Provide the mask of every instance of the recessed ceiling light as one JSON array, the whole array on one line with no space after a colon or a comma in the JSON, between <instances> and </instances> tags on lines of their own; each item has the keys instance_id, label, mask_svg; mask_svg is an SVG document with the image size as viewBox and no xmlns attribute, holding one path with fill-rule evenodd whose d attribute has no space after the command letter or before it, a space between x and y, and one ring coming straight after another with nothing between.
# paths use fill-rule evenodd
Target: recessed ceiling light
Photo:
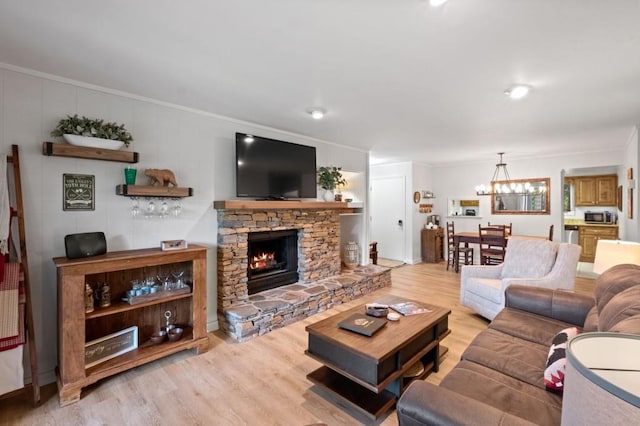
<instances>
[{"instance_id":1,"label":"recessed ceiling light","mask_svg":"<svg viewBox=\"0 0 640 426\"><path fill-rule=\"evenodd\" d=\"M512 99L519 99L523 98L528 95L529 91L530 91L531 87L527 85L515 85L510 88L506 90L505 91L504 93Z\"/></svg>"},{"instance_id":2,"label":"recessed ceiling light","mask_svg":"<svg viewBox=\"0 0 640 426\"><path fill-rule=\"evenodd\" d=\"M318 120L322 119L325 115L327 111L325 109L321 108L314 107L307 110L307 111L314 119Z\"/></svg>"},{"instance_id":3,"label":"recessed ceiling light","mask_svg":"<svg viewBox=\"0 0 640 426\"><path fill-rule=\"evenodd\" d=\"M244 139L244 142L248 143L252 143L254 141L254 137L251 135L247 134Z\"/></svg>"},{"instance_id":4,"label":"recessed ceiling light","mask_svg":"<svg viewBox=\"0 0 640 426\"><path fill-rule=\"evenodd\" d=\"M438 7L444 4L447 0L430 0L430 5L433 7Z\"/></svg>"}]
</instances>

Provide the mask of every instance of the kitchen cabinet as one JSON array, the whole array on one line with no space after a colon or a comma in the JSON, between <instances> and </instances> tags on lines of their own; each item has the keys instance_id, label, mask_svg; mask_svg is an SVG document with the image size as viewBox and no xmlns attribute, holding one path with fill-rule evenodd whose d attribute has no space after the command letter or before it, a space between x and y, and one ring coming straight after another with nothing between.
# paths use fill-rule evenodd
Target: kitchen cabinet
<instances>
[{"instance_id":1,"label":"kitchen cabinet","mask_svg":"<svg viewBox=\"0 0 640 426\"><path fill-rule=\"evenodd\" d=\"M422 261L428 263L440 263L443 259L443 228L428 229L426 228L421 231L421 241Z\"/></svg>"},{"instance_id":2,"label":"kitchen cabinet","mask_svg":"<svg viewBox=\"0 0 640 426\"><path fill-rule=\"evenodd\" d=\"M599 239L614 240L618 239L618 226L607 225L595 226L590 226L579 226L579 244L582 248L580 259L581 262L588 262L593 263L595 258L597 243Z\"/></svg>"},{"instance_id":3,"label":"kitchen cabinet","mask_svg":"<svg viewBox=\"0 0 640 426\"><path fill-rule=\"evenodd\" d=\"M195 348L198 353L207 352L209 344L206 328L206 247L191 245L184 249L165 251L155 248L110 252L102 255L78 259L59 257L53 259L57 270L58 330L58 389L60 405L64 406L79 400L82 388L110 376L186 349ZM158 277L166 281L171 275L179 277L190 287L190 291L164 291L141 297L140 303L130 303L123 299L134 281L154 280ZM133 326L137 327L137 341L133 350L96 362L88 362L87 347L95 348L95 343L105 338L105 343L97 350L106 351L117 342L111 337ZM150 339L153 334L169 323L183 329L183 335L177 340L154 344ZM98 288L105 283L110 289L110 300L91 309L86 307L92 305L90 288Z\"/></svg>"},{"instance_id":4,"label":"kitchen cabinet","mask_svg":"<svg viewBox=\"0 0 640 426\"><path fill-rule=\"evenodd\" d=\"M617 203L616 197L617 187L617 175L596 175L594 176L580 176L571 178L575 186L575 206L615 206Z\"/></svg>"}]
</instances>

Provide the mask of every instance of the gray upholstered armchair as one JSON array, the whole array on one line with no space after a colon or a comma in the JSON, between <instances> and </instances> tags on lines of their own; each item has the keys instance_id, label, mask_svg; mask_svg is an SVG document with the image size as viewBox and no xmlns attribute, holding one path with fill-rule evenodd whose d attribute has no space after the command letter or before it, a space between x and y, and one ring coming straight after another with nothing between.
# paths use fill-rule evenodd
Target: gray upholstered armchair
<instances>
[{"instance_id":1,"label":"gray upholstered armchair","mask_svg":"<svg viewBox=\"0 0 640 426\"><path fill-rule=\"evenodd\" d=\"M514 284L570 290L574 288L577 265L581 250L580 245L565 243L556 243L548 240L513 236L509 240L504 262L499 265L466 265L462 267L460 295L460 301L462 305L470 308L482 316L490 320L505 306L505 291L508 286Z\"/></svg>"}]
</instances>

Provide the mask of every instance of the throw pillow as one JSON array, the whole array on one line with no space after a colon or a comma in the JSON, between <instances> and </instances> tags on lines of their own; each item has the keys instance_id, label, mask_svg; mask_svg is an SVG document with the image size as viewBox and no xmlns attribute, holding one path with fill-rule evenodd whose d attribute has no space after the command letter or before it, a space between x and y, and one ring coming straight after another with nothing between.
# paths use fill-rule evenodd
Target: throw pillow
<instances>
[{"instance_id":1,"label":"throw pillow","mask_svg":"<svg viewBox=\"0 0 640 426\"><path fill-rule=\"evenodd\" d=\"M514 236L509 239L501 273L501 278L539 278L545 276L551 271L556 259L558 244L547 240Z\"/></svg>"},{"instance_id":2,"label":"throw pillow","mask_svg":"<svg viewBox=\"0 0 640 426\"><path fill-rule=\"evenodd\" d=\"M570 327L562 330L554 336L548 355L544 375L544 379L545 387L549 390L558 391L562 391L564 387L564 381L566 361L566 346L569 339L576 336L579 332L577 327Z\"/></svg>"}]
</instances>

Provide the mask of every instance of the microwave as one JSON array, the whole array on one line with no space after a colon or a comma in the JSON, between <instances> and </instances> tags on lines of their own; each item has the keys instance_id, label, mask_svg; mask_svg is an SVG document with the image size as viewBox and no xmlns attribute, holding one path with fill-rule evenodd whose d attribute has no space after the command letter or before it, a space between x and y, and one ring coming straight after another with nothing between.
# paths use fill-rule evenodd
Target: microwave
<instances>
[{"instance_id":1,"label":"microwave","mask_svg":"<svg viewBox=\"0 0 640 426\"><path fill-rule=\"evenodd\" d=\"M608 212L592 212L588 211L584 213L584 219L585 223L603 223L607 224L609 223L613 223L613 217L612 213Z\"/></svg>"}]
</instances>

